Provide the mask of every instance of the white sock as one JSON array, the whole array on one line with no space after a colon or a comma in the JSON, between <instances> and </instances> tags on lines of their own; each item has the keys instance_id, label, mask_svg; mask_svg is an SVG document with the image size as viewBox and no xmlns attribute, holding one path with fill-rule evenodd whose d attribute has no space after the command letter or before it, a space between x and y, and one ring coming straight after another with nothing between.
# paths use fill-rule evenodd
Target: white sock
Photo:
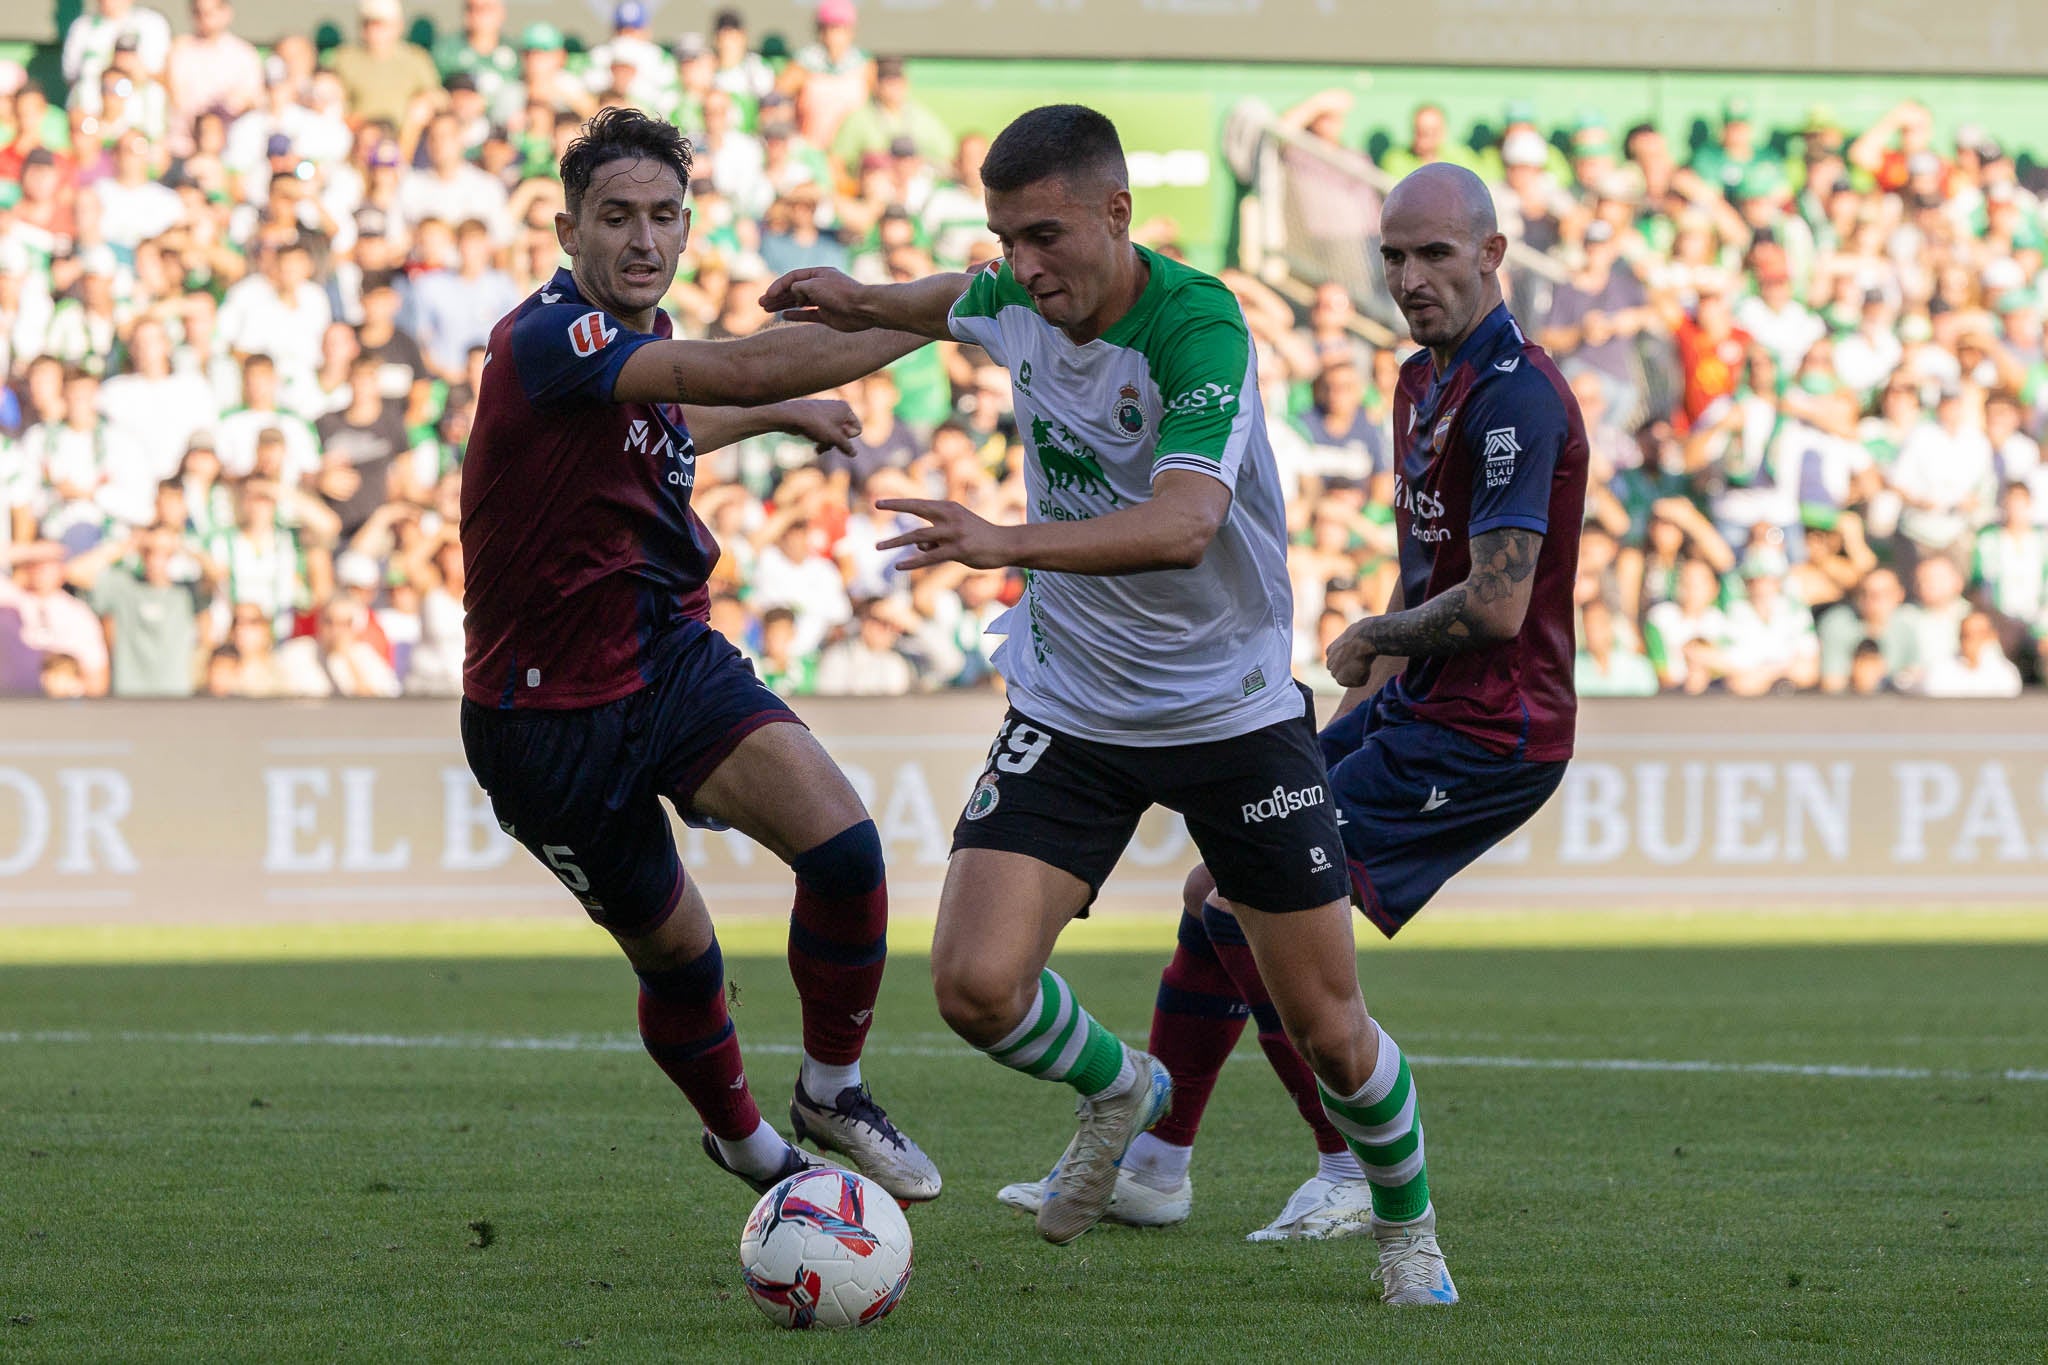
<instances>
[{"instance_id":1,"label":"white sock","mask_svg":"<svg viewBox=\"0 0 2048 1365\"><path fill-rule=\"evenodd\" d=\"M1169 1193L1178 1189L1184 1181L1191 1161L1192 1147L1169 1144L1148 1131L1134 1139L1125 1157L1122 1168L1132 1174L1133 1178L1150 1188Z\"/></svg>"},{"instance_id":2,"label":"white sock","mask_svg":"<svg viewBox=\"0 0 2048 1365\"><path fill-rule=\"evenodd\" d=\"M861 1068L858 1060L844 1065L829 1064L818 1061L806 1051L802 1057L800 1072L801 1085L811 1099L827 1104L833 1102L844 1088L861 1085Z\"/></svg>"},{"instance_id":3,"label":"white sock","mask_svg":"<svg viewBox=\"0 0 2048 1365\"><path fill-rule=\"evenodd\" d=\"M1125 1047L1117 1075L1105 1087L1086 1096L1091 1100L1102 1099L1122 1094L1135 1083L1135 1066L1129 1049Z\"/></svg>"},{"instance_id":4,"label":"white sock","mask_svg":"<svg viewBox=\"0 0 2048 1365\"><path fill-rule=\"evenodd\" d=\"M1337 1182L1355 1181L1365 1179L1365 1169L1354 1153L1346 1148L1334 1153L1320 1153L1317 1174L1324 1179Z\"/></svg>"},{"instance_id":5,"label":"white sock","mask_svg":"<svg viewBox=\"0 0 2048 1365\"><path fill-rule=\"evenodd\" d=\"M727 1163L736 1170L750 1176L765 1177L780 1169L786 1157L789 1144L764 1118L753 1133L744 1139L730 1140L713 1135L713 1140Z\"/></svg>"}]
</instances>

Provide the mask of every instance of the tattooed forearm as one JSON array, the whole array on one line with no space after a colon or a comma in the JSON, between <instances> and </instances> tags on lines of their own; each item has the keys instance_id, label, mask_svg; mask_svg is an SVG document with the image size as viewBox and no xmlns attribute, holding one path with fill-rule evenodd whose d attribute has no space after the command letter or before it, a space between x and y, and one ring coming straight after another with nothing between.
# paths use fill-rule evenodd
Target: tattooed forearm
<instances>
[{"instance_id":1,"label":"tattooed forearm","mask_svg":"<svg viewBox=\"0 0 2048 1365\"><path fill-rule=\"evenodd\" d=\"M1517 528L1502 528L1474 537L1471 546L1471 568L1466 581L1441 593L1415 608L1361 622L1361 638L1379 655L1427 656L1459 653L1514 636L1520 631L1543 538L1539 533Z\"/></svg>"}]
</instances>

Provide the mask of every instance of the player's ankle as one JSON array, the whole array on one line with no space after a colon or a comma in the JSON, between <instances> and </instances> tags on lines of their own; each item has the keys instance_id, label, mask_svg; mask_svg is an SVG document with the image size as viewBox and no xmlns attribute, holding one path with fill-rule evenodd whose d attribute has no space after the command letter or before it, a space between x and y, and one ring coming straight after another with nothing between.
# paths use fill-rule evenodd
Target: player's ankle
<instances>
[{"instance_id":1,"label":"player's ankle","mask_svg":"<svg viewBox=\"0 0 2048 1365\"><path fill-rule=\"evenodd\" d=\"M741 1138L730 1139L713 1134L713 1139L726 1163L741 1174L754 1177L765 1177L780 1171L786 1159L789 1144L764 1118L753 1133Z\"/></svg>"},{"instance_id":2,"label":"player's ankle","mask_svg":"<svg viewBox=\"0 0 2048 1365\"><path fill-rule=\"evenodd\" d=\"M820 1062L806 1051L801 1058L800 1083L806 1095L815 1101L828 1102L833 1100L846 1088L860 1086L862 1079L859 1059L844 1065Z\"/></svg>"},{"instance_id":3,"label":"player's ankle","mask_svg":"<svg viewBox=\"0 0 2048 1365\"><path fill-rule=\"evenodd\" d=\"M1364 1179L1366 1175L1363 1165L1349 1149L1345 1148L1334 1152L1320 1152L1318 1163L1318 1176L1324 1179L1339 1182Z\"/></svg>"},{"instance_id":4,"label":"player's ankle","mask_svg":"<svg viewBox=\"0 0 2048 1365\"><path fill-rule=\"evenodd\" d=\"M1186 1182L1193 1147L1168 1143L1148 1131L1134 1139L1121 1167L1141 1184L1149 1188L1167 1193L1175 1192Z\"/></svg>"}]
</instances>

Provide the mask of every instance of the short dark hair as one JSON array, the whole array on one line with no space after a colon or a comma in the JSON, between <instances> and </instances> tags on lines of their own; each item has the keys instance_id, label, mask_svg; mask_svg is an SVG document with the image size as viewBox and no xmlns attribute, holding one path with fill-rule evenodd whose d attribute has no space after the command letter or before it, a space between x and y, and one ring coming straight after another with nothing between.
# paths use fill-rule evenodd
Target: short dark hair
<instances>
[{"instance_id":1,"label":"short dark hair","mask_svg":"<svg viewBox=\"0 0 2048 1365\"><path fill-rule=\"evenodd\" d=\"M692 161L691 143L670 123L651 118L632 106L614 106L601 110L584 125L579 136L570 144L559 165L568 213L576 215L596 169L610 161L643 158L660 161L676 173L679 188L689 186Z\"/></svg>"},{"instance_id":2,"label":"short dark hair","mask_svg":"<svg viewBox=\"0 0 2048 1365\"><path fill-rule=\"evenodd\" d=\"M1112 121L1098 111L1076 104L1057 104L1033 108L1010 123L991 143L981 172L984 186L992 192L1010 192L1052 177L1095 171L1112 177L1120 186L1128 184L1128 172L1122 145Z\"/></svg>"}]
</instances>

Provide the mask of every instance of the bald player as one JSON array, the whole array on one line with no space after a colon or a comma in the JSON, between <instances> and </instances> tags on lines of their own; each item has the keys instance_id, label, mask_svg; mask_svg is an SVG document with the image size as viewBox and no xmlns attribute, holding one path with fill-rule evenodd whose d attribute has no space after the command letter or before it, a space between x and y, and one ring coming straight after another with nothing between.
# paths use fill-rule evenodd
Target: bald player
<instances>
[{"instance_id":1,"label":"bald player","mask_svg":"<svg viewBox=\"0 0 2048 1365\"><path fill-rule=\"evenodd\" d=\"M1575 723L1573 583L1587 477L1587 442L1569 386L1506 309L1497 273L1506 247L1485 184L1467 169L1437 162L1401 180L1384 204L1382 252L1389 289L1421 348L1402 367L1394 409L1401 580L1388 612L1353 623L1328 651L1330 671L1349 689L1321 738L1357 909L1391 938L1449 878L1518 829L1556 790L1572 750ZM1162 979L1149 1047L1172 1075L1176 1105L1167 1119L1134 1141L1120 1171L1108 1220L1153 1225L1184 1220L1192 1203L1187 1168L1203 1105L1249 1014L1258 1021L1260 1043L1318 1136L1319 1169L1256 1240L1322 1239L1371 1231L1378 1241L1384 1298L1390 1304L1454 1304L1457 1295L1437 1242L1414 1085L1397 1045L1370 1019L1366 1086L1345 1098L1320 1091L1262 981L1241 926L1213 894L1205 867L1190 874L1178 948ZM1028 1208L1035 1184L1006 1187L1004 1201Z\"/></svg>"}]
</instances>

